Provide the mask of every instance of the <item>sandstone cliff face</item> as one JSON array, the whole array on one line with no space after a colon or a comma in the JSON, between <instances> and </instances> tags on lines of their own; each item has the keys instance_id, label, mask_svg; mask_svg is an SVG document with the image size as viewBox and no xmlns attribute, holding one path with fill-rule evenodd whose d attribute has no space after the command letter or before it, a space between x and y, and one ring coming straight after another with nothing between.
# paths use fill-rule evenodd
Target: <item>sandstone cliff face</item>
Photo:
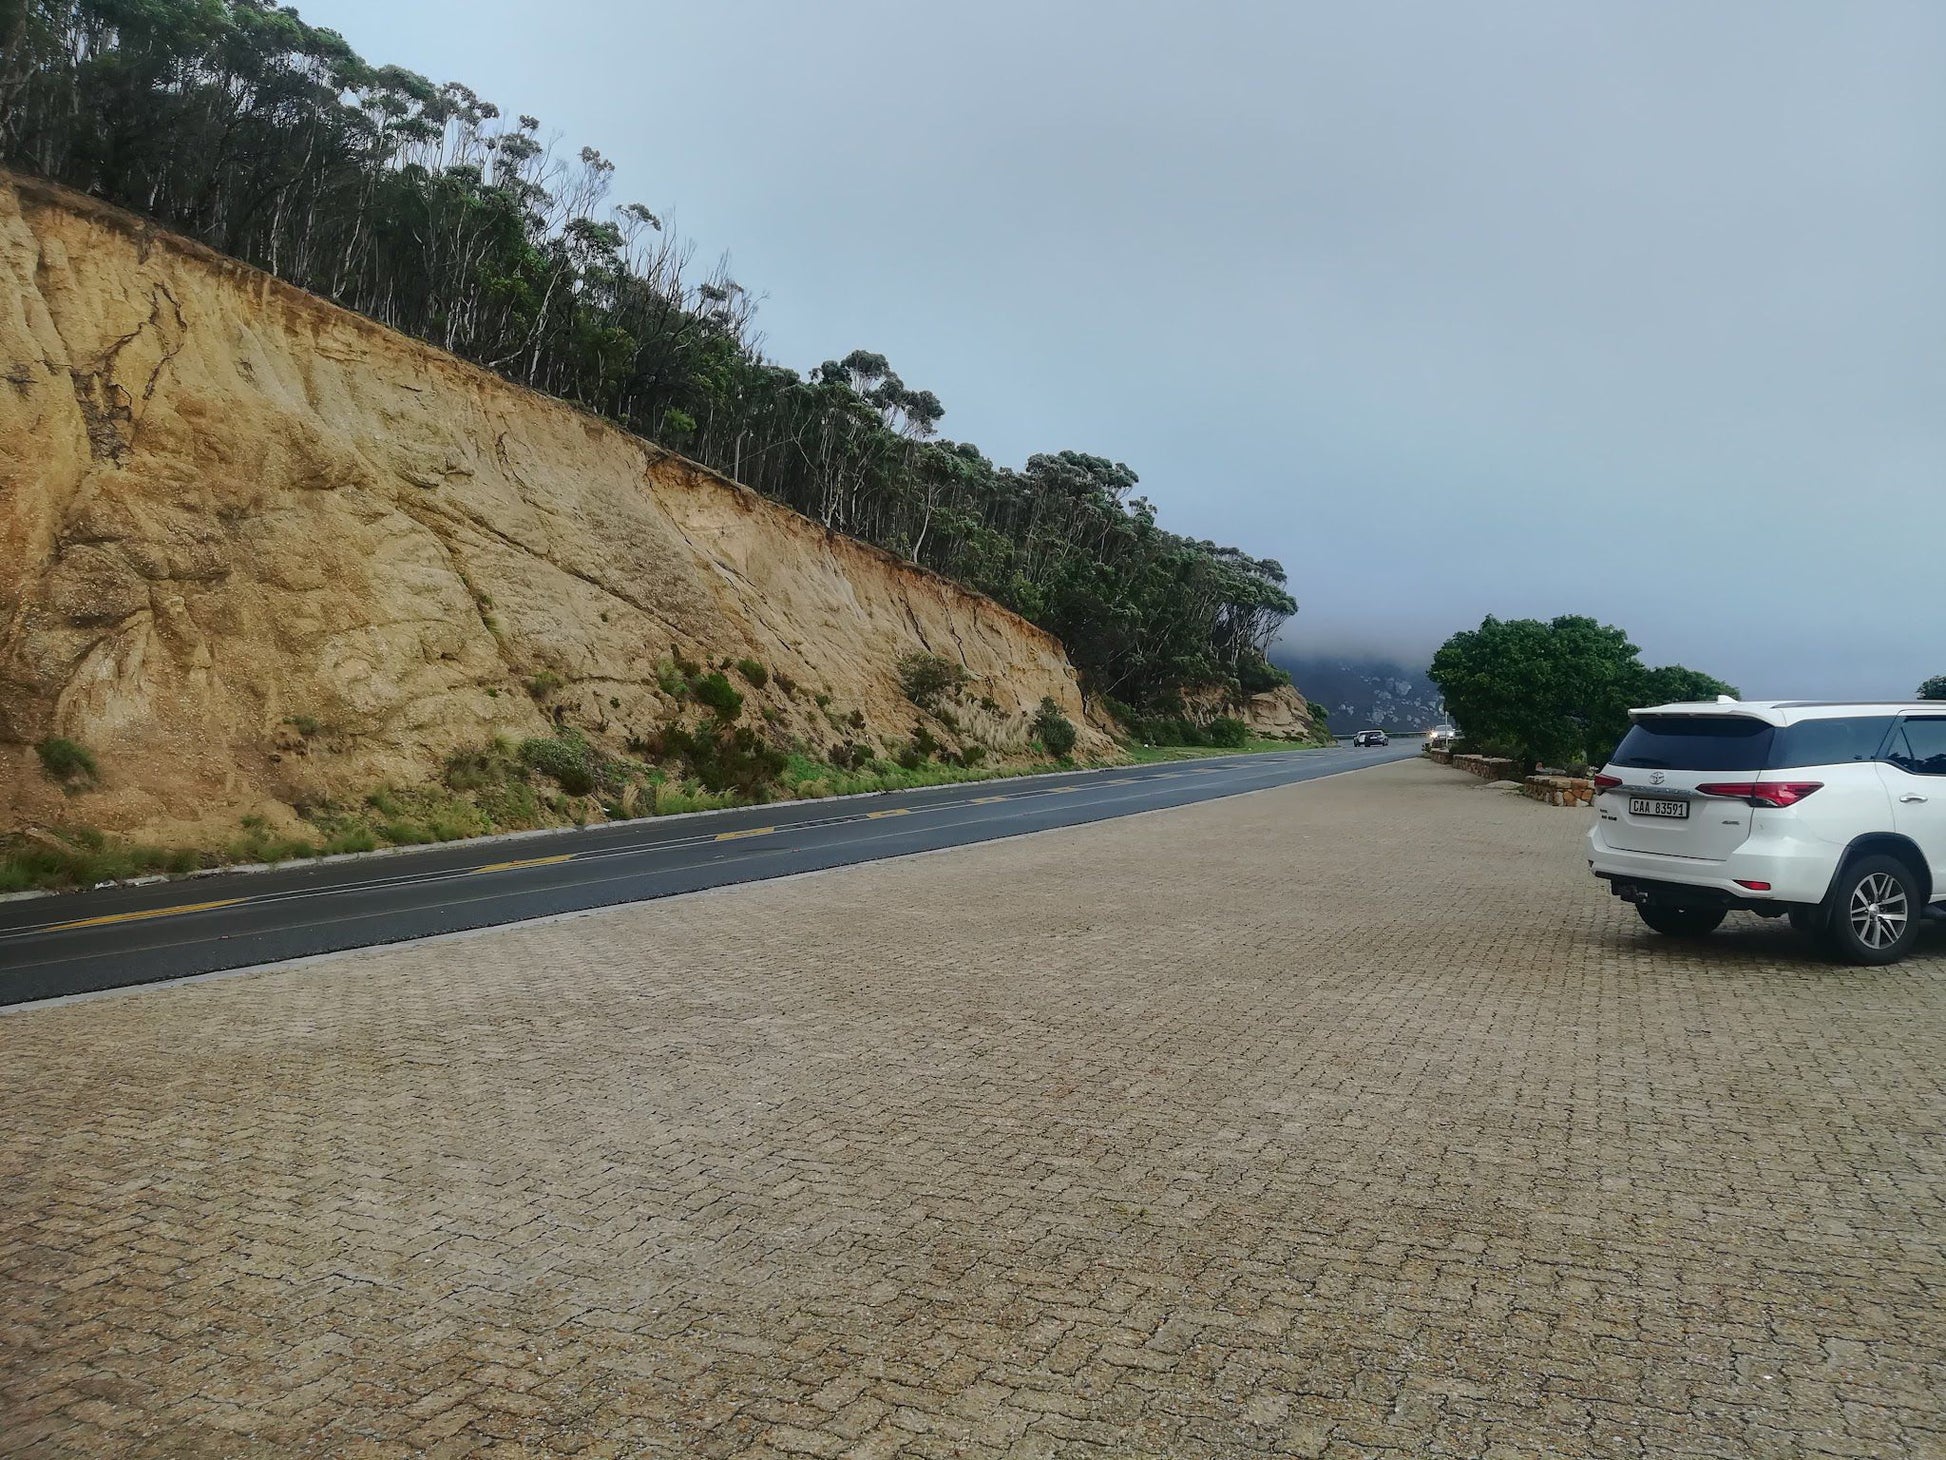
<instances>
[{"instance_id":1,"label":"sandstone cliff face","mask_svg":"<svg viewBox=\"0 0 1946 1460\"><path fill-rule=\"evenodd\" d=\"M188 840L294 803L427 779L447 754L495 734L545 734L554 715L614 742L664 721L677 707L658 687L657 665L675 650L700 663L750 657L804 686L753 695L779 732L821 747L838 738L811 695L828 691L834 711L861 710L875 738L907 734L915 718L892 673L899 655L920 648L960 661L999 709L980 730L1000 745L1024 743L1026 711L1051 695L1082 729L1084 752L1109 748L1085 719L1075 676L1057 640L986 599L817 525L636 438L65 190L0 175L0 786L0 829L67 819L162 839ZM40 773L32 744L49 733L73 737L96 752L103 786L71 803Z\"/></svg>"},{"instance_id":2,"label":"sandstone cliff face","mask_svg":"<svg viewBox=\"0 0 1946 1460\"><path fill-rule=\"evenodd\" d=\"M1287 685L1245 699L1236 712L1258 736L1308 742L1314 735L1314 727L1307 702L1294 687Z\"/></svg>"}]
</instances>

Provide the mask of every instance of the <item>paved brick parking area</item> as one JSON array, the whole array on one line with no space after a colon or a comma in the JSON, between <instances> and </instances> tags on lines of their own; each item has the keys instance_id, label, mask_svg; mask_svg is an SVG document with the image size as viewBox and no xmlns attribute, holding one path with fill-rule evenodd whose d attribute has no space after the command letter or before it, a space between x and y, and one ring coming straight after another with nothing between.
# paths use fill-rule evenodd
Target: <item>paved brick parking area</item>
<instances>
[{"instance_id":1,"label":"paved brick parking area","mask_svg":"<svg viewBox=\"0 0 1946 1460\"><path fill-rule=\"evenodd\" d=\"M1412 763L1179 811L301 967L28 1011L0 1019L0 1452L9 1455L872 1455L1921 1456L1946 1452L1946 938L1900 969L1868 972L1810 962L1786 932L1745 918L1700 949L1657 940L1585 879L1576 845L1585 815L1503 797L1454 772Z\"/></svg>"}]
</instances>

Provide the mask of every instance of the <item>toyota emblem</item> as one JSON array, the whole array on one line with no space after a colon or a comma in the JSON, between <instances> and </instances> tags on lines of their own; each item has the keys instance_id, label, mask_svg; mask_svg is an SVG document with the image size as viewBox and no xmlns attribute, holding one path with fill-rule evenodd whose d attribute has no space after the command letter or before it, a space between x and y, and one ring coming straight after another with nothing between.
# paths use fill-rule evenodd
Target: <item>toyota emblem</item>
<instances>
[{"instance_id":1,"label":"toyota emblem","mask_svg":"<svg viewBox=\"0 0 1946 1460\"><path fill-rule=\"evenodd\" d=\"M1660 785L1664 783L1666 779L1665 773L1659 770L1651 773L1650 778L1651 784Z\"/></svg>"}]
</instances>

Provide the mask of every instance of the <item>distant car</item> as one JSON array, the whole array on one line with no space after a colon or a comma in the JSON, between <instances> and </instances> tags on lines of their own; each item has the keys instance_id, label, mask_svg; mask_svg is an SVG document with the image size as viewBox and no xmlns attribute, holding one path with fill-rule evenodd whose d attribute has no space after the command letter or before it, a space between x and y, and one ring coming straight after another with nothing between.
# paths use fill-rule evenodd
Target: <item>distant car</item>
<instances>
[{"instance_id":1,"label":"distant car","mask_svg":"<svg viewBox=\"0 0 1946 1460\"><path fill-rule=\"evenodd\" d=\"M1846 961L1867 965L1896 962L1913 944L1923 917L1946 911L1946 705L1931 703L1736 702L1725 697L1717 702L1676 704L1631 711L1631 728L1595 782L1597 818L1587 841L1590 868L1656 932L1693 938L1713 931L1733 909L1784 917Z\"/></svg>"},{"instance_id":2,"label":"distant car","mask_svg":"<svg viewBox=\"0 0 1946 1460\"><path fill-rule=\"evenodd\" d=\"M1359 732L1353 736L1351 744L1355 747L1389 746L1389 737L1383 730L1373 729Z\"/></svg>"}]
</instances>

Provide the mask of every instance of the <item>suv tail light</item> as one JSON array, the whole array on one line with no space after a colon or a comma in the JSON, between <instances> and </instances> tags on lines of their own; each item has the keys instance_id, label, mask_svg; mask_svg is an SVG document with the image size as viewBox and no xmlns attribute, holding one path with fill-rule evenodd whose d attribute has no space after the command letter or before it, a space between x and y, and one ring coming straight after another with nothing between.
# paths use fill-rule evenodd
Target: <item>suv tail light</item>
<instances>
[{"instance_id":1,"label":"suv tail light","mask_svg":"<svg viewBox=\"0 0 1946 1460\"><path fill-rule=\"evenodd\" d=\"M1750 783L1706 783L1695 788L1702 795L1741 800L1753 806L1780 809L1795 805L1822 788L1823 782L1754 782Z\"/></svg>"},{"instance_id":2,"label":"suv tail light","mask_svg":"<svg viewBox=\"0 0 1946 1460\"><path fill-rule=\"evenodd\" d=\"M1597 773L1593 778L1593 784L1598 792L1619 788L1623 783L1622 778L1604 773Z\"/></svg>"}]
</instances>

